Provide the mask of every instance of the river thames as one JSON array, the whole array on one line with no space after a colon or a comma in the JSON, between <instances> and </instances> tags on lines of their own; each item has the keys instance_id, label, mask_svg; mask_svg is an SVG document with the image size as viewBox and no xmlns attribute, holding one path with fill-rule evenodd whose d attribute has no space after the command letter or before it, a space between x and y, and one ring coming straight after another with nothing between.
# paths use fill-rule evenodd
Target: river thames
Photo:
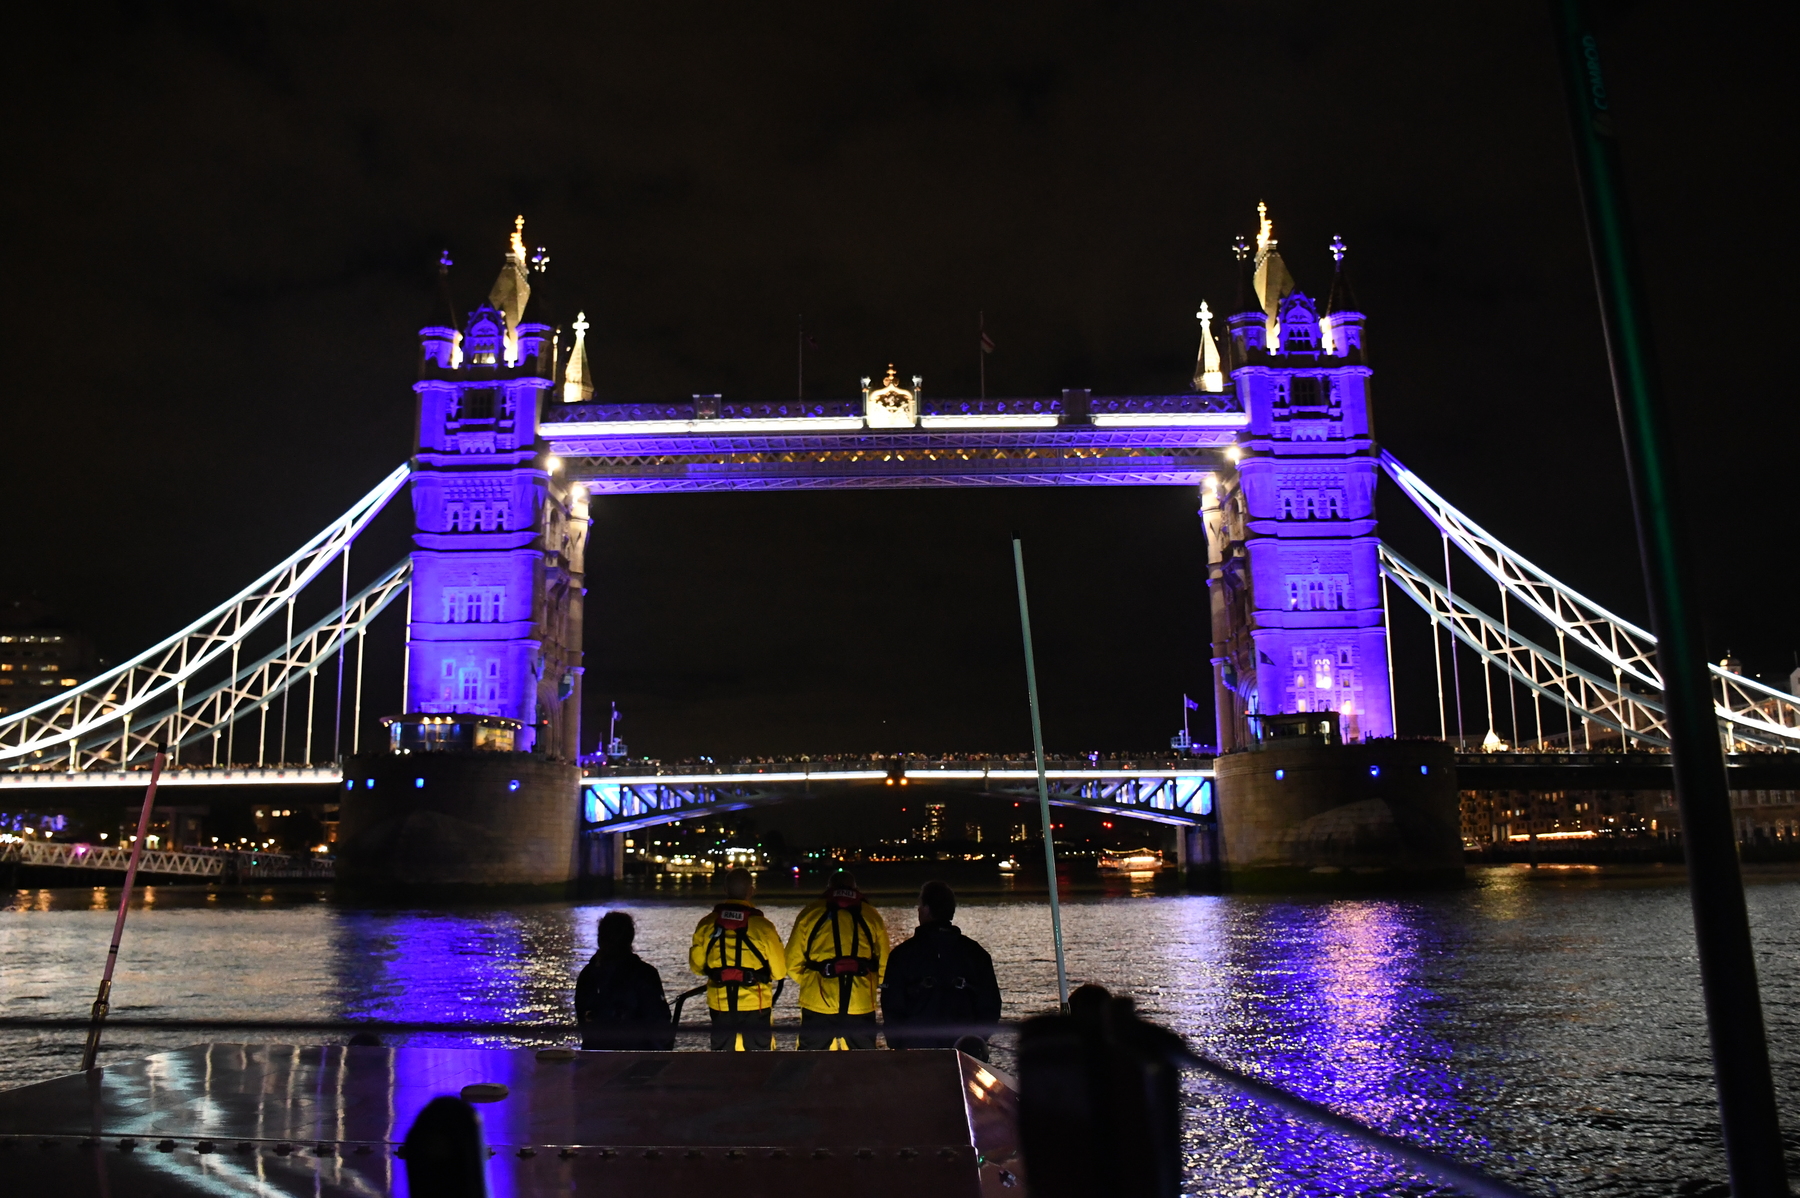
<instances>
[{"instance_id":1,"label":"river thames","mask_svg":"<svg viewBox=\"0 0 1800 1198\"><path fill-rule=\"evenodd\" d=\"M1095 982L1137 997L1141 1010L1225 1062L1545 1194L1725 1194L1687 899L1680 871L1492 868L1472 871L1468 889L1435 895L1353 899L1073 894L1064 904L1070 983ZM128 924L114 991L114 1014L139 1018L357 1019L545 1023L569 1019L574 975L593 950L596 918L617 907L637 916L639 953L662 971L670 997L691 984L684 959L693 924L712 901L689 888L629 894L613 901L424 909L346 907L308 890L220 892L162 887L147 890ZM1206 1081L1187 1083L1188 1192L1212 1194L1399 1194L1428 1189L1376 1157L1294 1123ZM9 893L0 923L0 994L9 1017L85 1017L103 961L117 891L27 890ZM1800 1144L1800 871L1750 871L1748 890L1779 1092L1790 1145ZM1055 976L1046 903L1000 896L966 900L957 922L993 952L1011 1020L1054 1006ZM0 1088L74 1071L80 1034L0 1031ZM209 1036L117 1030L108 1034L102 1064ZM804 897L784 890L757 900L785 934ZM914 922L905 896L879 898L897 937ZM790 987L776 1019L797 1018ZM467 1043L439 1034L412 1042ZM1004 1037L995 1063L1011 1065Z\"/></svg>"}]
</instances>

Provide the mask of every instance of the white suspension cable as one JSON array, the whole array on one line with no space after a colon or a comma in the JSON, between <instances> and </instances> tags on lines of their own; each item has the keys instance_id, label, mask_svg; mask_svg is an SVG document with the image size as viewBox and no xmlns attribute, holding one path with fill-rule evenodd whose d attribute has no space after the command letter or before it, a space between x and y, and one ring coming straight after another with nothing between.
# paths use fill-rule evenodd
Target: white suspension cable
<instances>
[{"instance_id":1,"label":"white suspension cable","mask_svg":"<svg viewBox=\"0 0 1800 1198\"><path fill-rule=\"evenodd\" d=\"M1638 684L1660 695L1663 683L1654 662L1656 639L1651 633L1576 592L1498 540L1436 492L1385 449L1379 459L1383 469L1443 535L1482 568L1506 594L1548 622L1558 633L1560 661L1567 662L1566 638L1620 672L1622 685ZM1716 701L1719 718L1730 725L1730 736L1747 744L1800 749L1800 736L1794 735L1792 726L1800 721L1800 698L1709 662L1709 672L1721 689ZM1592 743L1584 724L1584 742Z\"/></svg>"},{"instance_id":2,"label":"white suspension cable","mask_svg":"<svg viewBox=\"0 0 1800 1198\"><path fill-rule=\"evenodd\" d=\"M406 483L412 467L400 467L302 547L234 597L140 655L42 703L0 719L0 768L29 768L42 765L52 750L65 751L69 743L105 727L120 728L138 712L173 701L179 710L189 682L228 657L232 649L279 611L341 553Z\"/></svg>"}]
</instances>

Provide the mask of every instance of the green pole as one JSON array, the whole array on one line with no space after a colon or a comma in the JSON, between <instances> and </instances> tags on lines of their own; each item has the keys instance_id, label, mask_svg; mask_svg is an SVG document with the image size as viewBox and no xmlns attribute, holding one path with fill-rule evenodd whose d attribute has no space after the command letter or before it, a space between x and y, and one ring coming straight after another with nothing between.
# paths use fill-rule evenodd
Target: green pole
<instances>
[{"instance_id":1,"label":"green pole","mask_svg":"<svg viewBox=\"0 0 1800 1198\"><path fill-rule=\"evenodd\" d=\"M1630 486L1665 699L1675 789L1680 809L1699 962L1731 1189L1734 1198L1772 1198L1789 1194L1756 970L1730 808L1730 799L1697 608L1689 595L1683 571L1696 561L1688 550L1668 430L1669 416L1659 391L1652 336L1625 201L1620 155L1594 33L1581 0L1552 0L1558 55L1565 84L1577 170Z\"/></svg>"},{"instance_id":2,"label":"green pole","mask_svg":"<svg viewBox=\"0 0 1800 1198\"><path fill-rule=\"evenodd\" d=\"M1046 768L1034 658L1023 561L1021 540L1015 534L1012 544L1024 649L1037 778L1039 807L1049 888L1049 898L1055 951L1060 1011L1066 1015L1069 1010L1069 995L1060 912L1059 893L1053 839L1053 826L1047 789Z\"/></svg>"}]
</instances>

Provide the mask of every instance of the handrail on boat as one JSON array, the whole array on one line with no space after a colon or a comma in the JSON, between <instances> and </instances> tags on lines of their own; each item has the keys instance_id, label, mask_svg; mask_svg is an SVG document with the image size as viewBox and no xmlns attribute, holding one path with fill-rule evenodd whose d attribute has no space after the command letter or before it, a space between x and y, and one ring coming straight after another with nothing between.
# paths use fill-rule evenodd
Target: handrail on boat
<instances>
[{"instance_id":1,"label":"handrail on boat","mask_svg":"<svg viewBox=\"0 0 1800 1198\"><path fill-rule=\"evenodd\" d=\"M1247 1096L1402 1161L1425 1176L1477 1198L1529 1198L1524 1191L1453 1160L1386 1133L1192 1050L1184 1045L1177 1054L1177 1063L1225 1084ZM567 1037L573 1029L565 1024L390 1022L370 1020L336 1021L296 1019L170 1020L117 1017L108 1020L114 1029L217 1031L240 1030L389 1033L423 1032ZM0 1016L0 1030L79 1030L88 1026L85 1019ZM1020 1029L1016 1020L989 1024L953 1025L914 1029L928 1033L989 1036ZM675 1032L696 1034L708 1028L705 1024L681 1025L680 1014L685 1001L706 991L704 984L677 995L672 1026Z\"/></svg>"}]
</instances>

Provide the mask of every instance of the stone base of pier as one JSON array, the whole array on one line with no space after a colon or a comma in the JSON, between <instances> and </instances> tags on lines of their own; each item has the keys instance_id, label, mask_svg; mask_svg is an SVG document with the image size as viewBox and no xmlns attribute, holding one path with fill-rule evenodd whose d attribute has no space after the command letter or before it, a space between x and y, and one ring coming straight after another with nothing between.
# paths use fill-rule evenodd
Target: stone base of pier
<instances>
[{"instance_id":1,"label":"stone base of pier","mask_svg":"<svg viewBox=\"0 0 1800 1198\"><path fill-rule=\"evenodd\" d=\"M1454 751L1440 742L1383 740L1357 744L1324 744L1308 740L1295 743L1266 742L1258 748L1216 758L1219 884L1229 890L1341 890L1460 884L1464 875Z\"/></svg>"},{"instance_id":2,"label":"stone base of pier","mask_svg":"<svg viewBox=\"0 0 1800 1198\"><path fill-rule=\"evenodd\" d=\"M339 886L353 890L379 891L466 887L565 890L573 884L578 873L579 767L524 753L432 752L367 754L345 758L336 854Z\"/></svg>"}]
</instances>

